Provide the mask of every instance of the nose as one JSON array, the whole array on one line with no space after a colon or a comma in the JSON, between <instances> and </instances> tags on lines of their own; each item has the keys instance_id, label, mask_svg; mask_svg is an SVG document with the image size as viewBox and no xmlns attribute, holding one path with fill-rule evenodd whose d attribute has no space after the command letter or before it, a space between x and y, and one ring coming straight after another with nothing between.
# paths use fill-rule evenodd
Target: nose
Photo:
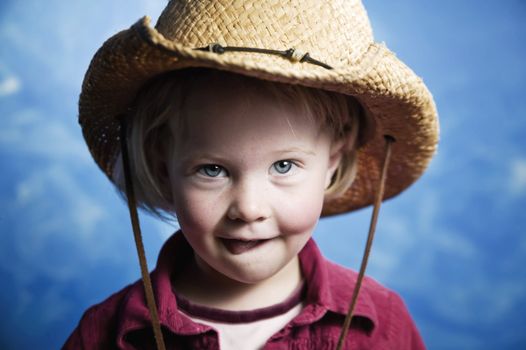
<instances>
[{"instance_id":1,"label":"nose","mask_svg":"<svg viewBox=\"0 0 526 350\"><path fill-rule=\"evenodd\" d=\"M264 186L260 183L256 181L243 181L232 189L232 198L228 210L227 215L230 220L241 221L247 223L263 221L270 217L271 213L271 209L268 200Z\"/></svg>"}]
</instances>

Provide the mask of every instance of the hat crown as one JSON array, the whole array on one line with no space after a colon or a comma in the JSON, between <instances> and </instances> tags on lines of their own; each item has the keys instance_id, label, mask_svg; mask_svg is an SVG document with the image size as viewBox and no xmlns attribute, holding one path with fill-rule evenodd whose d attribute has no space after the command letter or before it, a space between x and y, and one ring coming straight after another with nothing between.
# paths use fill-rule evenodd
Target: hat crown
<instances>
[{"instance_id":1,"label":"hat crown","mask_svg":"<svg viewBox=\"0 0 526 350\"><path fill-rule=\"evenodd\" d=\"M373 42L373 34L366 12L360 0L332 0L328 1L312 0L265 0L259 1L233 0L171 0L163 11L156 25L157 30L170 40L188 47L203 47L213 43L229 46L235 46L282 50L292 48L308 53L313 57L330 65L351 64L358 60Z\"/></svg>"}]
</instances>

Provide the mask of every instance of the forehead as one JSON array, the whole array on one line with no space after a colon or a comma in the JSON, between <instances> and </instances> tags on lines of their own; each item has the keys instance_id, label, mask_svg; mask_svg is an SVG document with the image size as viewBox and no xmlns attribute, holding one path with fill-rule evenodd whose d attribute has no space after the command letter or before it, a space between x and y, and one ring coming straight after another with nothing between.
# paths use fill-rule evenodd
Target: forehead
<instances>
[{"instance_id":1,"label":"forehead","mask_svg":"<svg viewBox=\"0 0 526 350\"><path fill-rule=\"evenodd\" d=\"M199 74L196 79L192 79L188 87L188 102L195 107L203 103L212 103L217 104L221 100L226 104L235 104L239 107L244 106L246 109L251 104L263 102L270 105L278 105L283 108L305 109L306 105L300 100L304 99L297 93L291 93L292 89L291 86L258 79L235 74L216 71L211 71L206 74Z\"/></svg>"},{"instance_id":2,"label":"forehead","mask_svg":"<svg viewBox=\"0 0 526 350\"><path fill-rule=\"evenodd\" d=\"M297 101L281 98L277 94L261 85L248 80L233 77L224 79L211 79L205 84L200 84L191 89L185 104L184 111L187 136L193 138L207 132L215 133L224 132L238 132L248 133L254 135L270 131L276 132L281 129L288 131L291 135L309 133L317 133L320 129L318 124L310 114L307 108Z\"/></svg>"},{"instance_id":3,"label":"forehead","mask_svg":"<svg viewBox=\"0 0 526 350\"><path fill-rule=\"evenodd\" d=\"M181 145L187 150L194 147L235 151L236 147L247 147L255 150L259 147L271 148L275 146L286 147L294 146L300 147L316 142L322 132L318 124L305 108L298 104L278 98L273 94L257 85L235 79L233 80L212 80L205 84L201 84L189 92L183 111L185 122Z\"/></svg>"}]
</instances>

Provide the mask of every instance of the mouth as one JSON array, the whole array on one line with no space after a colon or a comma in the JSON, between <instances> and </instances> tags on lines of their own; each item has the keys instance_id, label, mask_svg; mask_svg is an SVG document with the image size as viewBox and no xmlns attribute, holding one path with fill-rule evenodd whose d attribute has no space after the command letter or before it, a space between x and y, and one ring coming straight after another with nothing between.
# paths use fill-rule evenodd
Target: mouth
<instances>
[{"instance_id":1,"label":"mouth","mask_svg":"<svg viewBox=\"0 0 526 350\"><path fill-rule=\"evenodd\" d=\"M264 244L271 239L251 240L246 240L232 239L220 238L220 240L225 247L231 254L236 255L242 254L249 251L254 249Z\"/></svg>"}]
</instances>

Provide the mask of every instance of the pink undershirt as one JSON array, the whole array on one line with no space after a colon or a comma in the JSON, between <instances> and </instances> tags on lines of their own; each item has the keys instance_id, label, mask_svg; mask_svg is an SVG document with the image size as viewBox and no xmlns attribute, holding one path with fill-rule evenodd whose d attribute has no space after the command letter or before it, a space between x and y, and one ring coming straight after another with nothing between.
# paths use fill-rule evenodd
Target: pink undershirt
<instances>
[{"instance_id":1,"label":"pink undershirt","mask_svg":"<svg viewBox=\"0 0 526 350\"><path fill-rule=\"evenodd\" d=\"M220 349L225 350L244 349L251 350L260 349L272 335L278 332L296 316L300 313L303 307L302 301L304 296L305 286L301 284L288 298L282 302L268 307L246 311L232 311L212 308L192 303L187 299L179 295L177 297L177 303L179 310L195 322L211 326L218 332L220 345Z\"/></svg>"}]
</instances>

